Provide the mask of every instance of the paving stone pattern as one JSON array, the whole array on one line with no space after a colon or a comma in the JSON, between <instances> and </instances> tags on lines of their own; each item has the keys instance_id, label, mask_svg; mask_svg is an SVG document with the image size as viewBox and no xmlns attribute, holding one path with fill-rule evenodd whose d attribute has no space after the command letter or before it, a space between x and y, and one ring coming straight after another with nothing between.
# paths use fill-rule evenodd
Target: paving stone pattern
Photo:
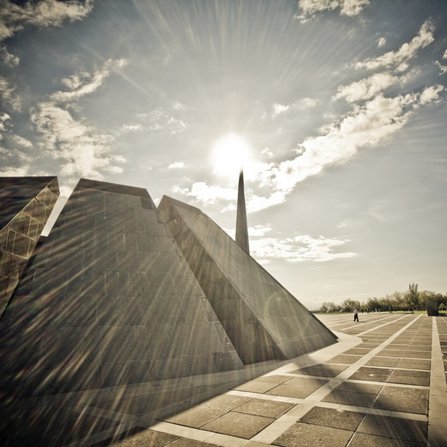
<instances>
[{"instance_id":1,"label":"paving stone pattern","mask_svg":"<svg viewBox=\"0 0 447 447\"><path fill-rule=\"evenodd\" d=\"M288 369L254 379L215 399L227 399L232 404L224 406L206 402L167 420L168 425L154 425L153 431L178 433L181 439L189 439L193 446L205 442L212 445L231 446L244 446L243 440L250 440L254 446L269 445L288 447L308 446L367 447L426 446L428 433L430 377L430 361L432 334L432 317L396 314L373 314L362 317L360 323L352 324L346 320L340 323L348 332L360 334L362 343L317 365ZM440 316L437 320L441 345L445 356L447 326ZM135 445L130 437L122 445ZM323 321L331 327L330 317L326 316ZM231 400L236 397L244 400Z\"/></svg>"}]
</instances>

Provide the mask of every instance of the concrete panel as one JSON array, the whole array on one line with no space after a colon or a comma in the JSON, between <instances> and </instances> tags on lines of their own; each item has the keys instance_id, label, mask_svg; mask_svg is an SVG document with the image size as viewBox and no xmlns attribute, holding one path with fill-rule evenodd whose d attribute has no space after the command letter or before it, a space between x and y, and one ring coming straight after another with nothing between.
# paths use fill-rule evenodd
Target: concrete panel
<instances>
[{"instance_id":1,"label":"concrete panel","mask_svg":"<svg viewBox=\"0 0 447 447\"><path fill-rule=\"evenodd\" d=\"M0 177L0 319L8 303L23 271L34 250L43 228L50 214L59 194L57 179L53 177Z\"/></svg>"},{"instance_id":2,"label":"concrete panel","mask_svg":"<svg viewBox=\"0 0 447 447\"><path fill-rule=\"evenodd\" d=\"M9 393L43 394L133 383L242 368L243 364L179 249L164 224L159 221L152 201L146 190L81 179L73 192L49 236L41 245L29 265L0 327L0 337L11 341L6 348L0 350L0 374L6 378L1 387ZM20 373L24 368L29 372L25 376Z\"/></svg>"},{"instance_id":3,"label":"concrete panel","mask_svg":"<svg viewBox=\"0 0 447 447\"><path fill-rule=\"evenodd\" d=\"M293 358L336 342L336 336L320 322L265 270L208 217L196 208L164 196L158 208L161 220L166 223L177 244L205 293L207 298L244 363L249 363L271 359Z\"/></svg>"}]
</instances>

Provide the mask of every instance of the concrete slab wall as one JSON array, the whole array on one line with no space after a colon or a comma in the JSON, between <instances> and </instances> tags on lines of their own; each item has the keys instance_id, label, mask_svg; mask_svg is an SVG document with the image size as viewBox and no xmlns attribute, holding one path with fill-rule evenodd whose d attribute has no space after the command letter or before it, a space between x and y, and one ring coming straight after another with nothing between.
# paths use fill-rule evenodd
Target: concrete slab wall
<instances>
[{"instance_id":1,"label":"concrete slab wall","mask_svg":"<svg viewBox=\"0 0 447 447\"><path fill-rule=\"evenodd\" d=\"M246 253L216 224L198 209L170 198L164 196L159 206L160 217L167 225L210 302L242 358L248 363L252 360L243 353L258 349L258 354L251 354L252 358L292 358L321 348L337 341L336 337L251 257Z\"/></svg>"},{"instance_id":2,"label":"concrete slab wall","mask_svg":"<svg viewBox=\"0 0 447 447\"><path fill-rule=\"evenodd\" d=\"M33 252L38 240L59 195L57 177L0 177L0 319L6 307L27 263Z\"/></svg>"},{"instance_id":3,"label":"concrete slab wall","mask_svg":"<svg viewBox=\"0 0 447 447\"><path fill-rule=\"evenodd\" d=\"M31 262L0 327L0 332L8 341L1 351L0 372L9 391L18 390L28 393L53 393L133 383L242 368L241 361L183 256L164 224L159 222L156 209L149 195L144 189L81 180L64 208L51 233ZM18 373L25 368L27 375Z\"/></svg>"}]
</instances>

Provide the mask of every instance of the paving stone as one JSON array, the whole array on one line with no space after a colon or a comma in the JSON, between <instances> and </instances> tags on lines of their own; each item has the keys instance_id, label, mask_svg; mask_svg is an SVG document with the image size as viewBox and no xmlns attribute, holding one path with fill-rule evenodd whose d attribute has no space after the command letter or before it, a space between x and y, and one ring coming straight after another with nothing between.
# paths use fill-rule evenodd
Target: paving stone
<instances>
[{"instance_id":1,"label":"paving stone","mask_svg":"<svg viewBox=\"0 0 447 447\"><path fill-rule=\"evenodd\" d=\"M396 357L401 358L404 352L405 351L398 350L384 349L380 351L378 355L382 356L391 357Z\"/></svg>"},{"instance_id":2,"label":"paving stone","mask_svg":"<svg viewBox=\"0 0 447 447\"><path fill-rule=\"evenodd\" d=\"M308 396L327 382L326 380L322 379L294 378L284 383L279 385L272 389L267 392L267 394L270 394L282 396L300 398L305 398Z\"/></svg>"},{"instance_id":3,"label":"paving stone","mask_svg":"<svg viewBox=\"0 0 447 447\"><path fill-rule=\"evenodd\" d=\"M377 356L379 357L374 357L370 360L368 361L366 365L377 366L390 367L394 367L398 364L399 360L399 359L396 358L382 357Z\"/></svg>"},{"instance_id":4,"label":"paving stone","mask_svg":"<svg viewBox=\"0 0 447 447\"><path fill-rule=\"evenodd\" d=\"M276 385L275 383L263 382L258 380L254 380L240 385L235 388L237 390L258 393L264 393L271 389L275 387Z\"/></svg>"},{"instance_id":5,"label":"paving stone","mask_svg":"<svg viewBox=\"0 0 447 447\"><path fill-rule=\"evenodd\" d=\"M319 365L315 365L311 366L292 371L291 372L295 374L302 374L315 376L326 377L335 377L348 367L343 365L337 365L321 364Z\"/></svg>"},{"instance_id":6,"label":"paving stone","mask_svg":"<svg viewBox=\"0 0 447 447\"><path fill-rule=\"evenodd\" d=\"M273 444L285 447L314 447L318 446L331 447L345 447L353 433L350 431L302 423L296 423L273 442Z\"/></svg>"},{"instance_id":7,"label":"paving stone","mask_svg":"<svg viewBox=\"0 0 447 447\"><path fill-rule=\"evenodd\" d=\"M145 430L145 431L138 433L127 438L121 441L114 443L113 445L125 447L162 447L178 439L178 437L170 434L159 432L152 430Z\"/></svg>"},{"instance_id":8,"label":"paving stone","mask_svg":"<svg viewBox=\"0 0 447 447\"><path fill-rule=\"evenodd\" d=\"M407 440L403 441L395 438L387 438L382 436L378 436L361 433L355 433L350 443L349 442L349 447L425 447L425 443L414 443Z\"/></svg>"},{"instance_id":9,"label":"paving stone","mask_svg":"<svg viewBox=\"0 0 447 447\"><path fill-rule=\"evenodd\" d=\"M201 406L199 407L195 407L188 410L172 417L168 418L167 421L173 423L190 427L199 428L205 424L221 416L226 413L226 410L222 410L213 408L209 408Z\"/></svg>"},{"instance_id":10,"label":"paving stone","mask_svg":"<svg viewBox=\"0 0 447 447\"><path fill-rule=\"evenodd\" d=\"M273 401L261 399L253 399L243 404L235 409L234 411L261 416L273 418L277 418L287 411L291 409L294 405L289 403Z\"/></svg>"},{"instance_id":11,"label":"paving stone","mask_svg":"<svg viewBox=\"0 0 447 447\"><path fill-rule=\"evenodd\" d=\"M307 414L300 418L300 422L316 425L318 425L346 430L355 431L364 417L363 413L331 409L320 407L313 407Z\"/></svg>"},{"instance_id":12,"label":"paving stone","mask_svg":"<svg viewBox=\"0 0 447 447\"><path fill-rule=\"evenodd\" d=\"M423 359L431 359L431 351L407 351L402 355L402 358Z\"/></svg>"},{"instance_id":13,"label":"paving stone","mask_svg":"<svg viewBox=\"0 0 447 447\"><path fill-rule=\"evenodd\" d=\"M384 368L365 367L361 367L358 371L348 378L355 380L363 380L381 382L386 382L390 376L393 370Z\"/></svg>"},{"instance_id":14,"label":"paving stone","mask_svg":"<svg viewBox=\"0 0 447 447\"><path fill-rule=\"evenodd\" d=\"M229 411L242 405L250 400L248 397L236 396L229 394L225 394L218 396L205 402L200 405L202 407L207 407L211 408L225 411Z\"/></svg>"},{"instance_id":15,"label":"paving stone","mask_svg":"<svg viewBox=\"0 0 447 447\"><path fill-rule=\"evenodd\" d=\"M402 358L397 364L397 368L415 369L426 370L430 370L431 366L431 360L419 359L406 359Z\"/></svg>"},{"instance_id":16,"label":"paving stone","mask_svg":"<svg viewBox=\"0 0 447 447\"><path fill-rule=\"evenodd\" d=\"M349 350L344 352L344 354L348 354L359 355L363 356L371 351L371 349L359 348L355 347L357 348L352 348Z\"/></svg>"},{"instance_id":17,"label":"paving stone","mask_svg":"<svg viewBox=\"0 0 447 447\"><path fill-rule=\"evenodd\" d=\"M387 386L383 388L373 406L375 408L397 411L417 413L422 414L427 414L428 410L428 400L429 390Z\"/></svg>"},{"instance_id":18,"label":"paving stone","mask_svg":"<svg viewBox=\"0 0 447 447\"><path fill-rule=\"evenodd\" d=\"M336 391L342 391L358 393L374 394L376 395L380 392L384 385L374 384L369 384L349 382L344 382L336 388Z\"/></svg>"},{"instance_id":19,"label":"paving stone","mask_svg":"<svg viewBox=\"0 0 447 447\"><path fill-rule=\"evenodd\" d=\"M345 364L349 365L354 363L363 357L360 355L355 355L341 354L329 360L328 363L336 363Z\"/></svg>"},{"instance_id":20,"label":"paving stone","mask_svg":"<svg viewBox=\"0 0 447 447\"><path fill-rule=\"evenodd\" d=\"M368 342L364 342L357 346L359 348L366 348L371 349L376 347L379 346L379 343Z\"/></svg>"},{"instance_id":21,"label":"paving stone","mask_svg":"<svg viewBox=\"0 0 447 447\"><path fill-rule=\"evenodd\" d=\"M262 376L257 378L256 380L259 381L269 383L279 384L284 382L288 380L290 380L290 376L278 375L269 375L265 376Z\"/></svg>"},{"instance_id":22,"label":"paving stone","mask_svg":"<svg viewBox=\"0 0 447 447\"><path fill-rule=\"evenodd\" d=\"M215 447L215 444L212 444L204 442L186 438L181 438L177 440L168 445L170 446L177 447Z\"/></svg>"},{"instance_id":23,"label":"paving stone","mask_svg":"<svg viewBox=\"0 0 447 447\"><path fill-rule=\"evenodd\" d=\"M403 441L415 442L417 443L426 442L427 434L427 422L416 421L398 418L374 415L366 415L365 419L363 420L358 429L358 432L363 433L399 439Z\"/></svg>"},{"instance_id":24,"label":"paving stone","mask_svg":"<svg viewBox=\"0 0 447 447\"><path fill-rule=\"evenodd\" d=\"M430 371L398 370L395 370L388 379L388 382L413 385L430 386Z\"/></svg>"},{"instance_id":25,"label":"paving stone","mask_svg":"<svg viewBox=\"0 0 447 447\"><path fill-rule=\"evenodd\" d=\"M249 439L255 435L273 422L274 422L274 419L261 416L234 412L229 412L218 418L203 426L202 429L233 436Z\"/></svg>"},{"instance_id":26,"label":"paving stone","mask_svg":"<svg viewBox=\"0 0 447 447\"><path fill-rule=\"evenodd\" d=\"M339 391L336 389L326 396L323 401L326 402L337 403L345 405L350 405L364 407L371 407L373 403L377 396L376 394L356 393L343 391Z\"/></svg>"}]
</instances>

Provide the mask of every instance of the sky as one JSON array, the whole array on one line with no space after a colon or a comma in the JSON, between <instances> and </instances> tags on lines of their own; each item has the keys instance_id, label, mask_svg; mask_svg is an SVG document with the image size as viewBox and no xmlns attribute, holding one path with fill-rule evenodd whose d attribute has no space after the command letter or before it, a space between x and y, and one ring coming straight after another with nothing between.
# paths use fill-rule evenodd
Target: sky
<instances>
[{"instance_id":1,"label":"sky","mask_svg":"<svg viewBox=\"0 0 447 447\"><path fill-rule=\"evenodd\" d=\"M165 194L200 208L225 230L234 236L238 174L241 164L244 171L251 255L307 307L315 310L324 301L340 302L347 297L362 300L408 289L410 283L419 283L419 289L447 293L447 235L447 3L443 0L111 0L15 2L0 0L0 176L58 175L61 191L60 209L80 177L146 188L156 203Z\"/></svg>"}]
</instances>

